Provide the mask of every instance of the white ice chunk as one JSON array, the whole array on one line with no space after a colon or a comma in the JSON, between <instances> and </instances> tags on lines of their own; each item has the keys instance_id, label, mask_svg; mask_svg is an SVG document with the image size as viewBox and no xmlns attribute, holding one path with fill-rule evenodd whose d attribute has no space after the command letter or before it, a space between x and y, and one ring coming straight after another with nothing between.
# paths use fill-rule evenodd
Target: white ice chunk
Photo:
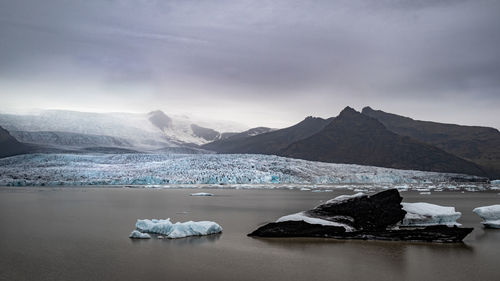
<instances>
[{"instance_id":1,"label":"white ice chunk","mask_svg":"<svg viewBox=\"0 0 500 281\"><path fill-rule=\"evenodd\" d=\"M404 209L407 213L401 223L401 225L406 226L421 226L438 225L459 226L461 225L455 221L461 217L461 213L456 211L454 207L449 207L426 203L418 202L420 203L401 203Z\"/></svg>"},{"instance_id":2,"label":"white ice chunk","mask_svg":"<svg viewBox=\"0 0 500 281\"><path fill-rule=\"evenodd\" d=\"M307 216L304 212L300 212L298 213L297 213L281 217L275 222L296 221L303 221L310 224L317 224L327 226L345 227L346 232L351 232L355 230L351 227L345 224L330 221L318 218L315 218Z\"/></svg>"},{"instance_id":3,"label":"white ice chunk","mask_svg":"<svg viewBox=\"0 0 500 281\"><path fill-rule=\"evenodd\" d=\"M198 192L200 193L194 193L189 196L214 196L214 194L210 193L202 192Z\"/></svg>"},{"instance_id":4,"label":"white ice chunk","mask_svg":"<svg viewBox=\"0 0 500 281\"><path fill-rule=\"evenodd\" d=\"M496 228L500 228L500 205L489 205L491 206L486 206L480 207L473 209L473 212L480 216L484 221L481 223L487 227Z\"/></svg>"},{"instance_id":5,"label":"white ice chunk","mask_svg":"<svg viewBox=\"0 0 500 281\"><path fill-rule=\"evenodd\" d=\"M222 232L222 227L218 224L214 222L210 221L200 221L196 222L192 221L172 223L169 219L151 219L153 220L146 219L141 220L137 220L136 227L139 231L160 234L168 238L181 238L191 236L198 236L205 235L214 234Z\"/></svg>"},{"instance_id":6,"label":"white ice chunk","mask_svg":"<svg viewBox=\"0 0 500 281\"><path fill-rule=\"evenodd\" d=\"M494 180L490 181L490 184L495 185L500 185L500 179L498 180Z\"/></svg>"},{"instance_id":7,"label":"white ice chunk","mask_svg":"<svg viewBox=\"0 0 500 281\"><path fill-rule=\"evenodd\" d=\"M327 201L326 204L335 203L340 203L347 200L359 197L368 196L361 192L358 192L358 193L351 195L341 195Z\"/></svg>"},{"instance_id":8,"label":"white ice chunk","mask_svg":"<svg viewBox=\"0 0 500 281\"><path fill-rule=\"evenodd\" d=\"M486 220L488 221L483 221L482 224L487 227L490 228L499 228L500 230L500 220Z\"/></svg>"},{"instance_id":9,"label":"white ice chunk","mask_svg":"<svg viewBox=\"0 0 500 281\"><path fill-rule=\"evenodd\" d=\"M142 233L136 230L133 230L129 236L129 238L138 239L150 239L151 237L150 235L146 233Z\"/></svg>"}]
</instances>

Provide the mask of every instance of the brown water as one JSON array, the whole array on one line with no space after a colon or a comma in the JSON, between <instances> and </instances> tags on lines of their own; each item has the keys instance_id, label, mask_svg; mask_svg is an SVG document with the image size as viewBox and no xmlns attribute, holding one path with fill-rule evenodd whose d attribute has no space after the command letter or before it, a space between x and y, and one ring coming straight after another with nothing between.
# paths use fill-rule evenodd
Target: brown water
<instances>
[{"instance_id":1,"label":"brown water","mask_svg":"<svg viewBox=\"0 0 500 281\"><path fill-rule=\"evenodd\" d=\"M460 280L500 280L500 230L484 230L480 225L480 219L470 211L475 207L500 203L500 196L496 193L463 193L446 192L423 195L411 192L402 193L407 202L425 201L438 204L455 206L464 214L459 222L476 228L463 244L442 244L338 240L328 239L262 239L250 238L245 235L258 226L284 215L313 207L322 201L351 191L339 190L328 193L318 193L284 190L203 190L218 195L214 197L192 197L188 195L198 190L181 189L171 190L105 188L0 188L0 280L208 280ZM225 228L221 235L171 240L150 239L138 241L129 239L128 235L139 218L169 218L175 221L198 220L214 220Z\"/></svg>"}]
</instances>

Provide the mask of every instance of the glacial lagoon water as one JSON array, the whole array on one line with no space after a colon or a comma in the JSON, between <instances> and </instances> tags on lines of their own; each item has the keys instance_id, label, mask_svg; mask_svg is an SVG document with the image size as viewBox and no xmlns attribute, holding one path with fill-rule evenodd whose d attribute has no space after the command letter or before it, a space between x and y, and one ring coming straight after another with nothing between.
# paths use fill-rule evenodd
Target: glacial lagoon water
<instances>
[{"instance_id":1,"label":"glacial lagoon water","mask_svg":"<svg viewBox=\"0 0 500 281\"><path fill-rule=\"evenodd\" d=\"M500 203L499 192L434 192L429 196L410 191L401 193L406 202L425 202L456 207L463 215L459 221L465 226L476 228L462 244L443 244L367 241L352 241L328 239L266 239L250 238L245 235L257 227L287 214L309 209L326 200L342 194L353 194L350 190L337 189L332 192L316 192L293 190L177 189L111 188L101 187L23 188L1 187L0 192L0 280L246 280L500 280L500 230L482 229L480 218L471 212L475 207ZM128 238L138 218L170 218L174 221L201 220L214 220L224 228L223 234L170 240L166 239L133 240ZM188 196L199 191L214 193L211 197Z\"/></svg>"}]
</instances>

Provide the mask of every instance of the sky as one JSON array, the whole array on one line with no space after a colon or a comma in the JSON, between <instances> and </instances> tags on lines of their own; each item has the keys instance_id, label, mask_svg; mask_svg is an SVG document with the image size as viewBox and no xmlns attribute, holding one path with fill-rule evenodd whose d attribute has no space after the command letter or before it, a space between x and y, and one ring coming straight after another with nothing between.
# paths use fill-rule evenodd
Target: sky
<instances>
[{"instance_id":1,"label":"sky","mask_svg":"<svg viewBox=\"0 0 500 281\"><path fill-rule=\"evenodd\" d=\"M171 114L189 114L199 117L235 121L251 126L287 127L309 116L334 117L347 105L359 110L366 106L418 119L469 125L481 125L500 128L500 1L476 0L301 0L269 0L265 1L211 0L43 0L0 0L0 112L22 112L33 109L63 109L99 112L146 112L159 109Z\"/></svg>"}]
</instances>

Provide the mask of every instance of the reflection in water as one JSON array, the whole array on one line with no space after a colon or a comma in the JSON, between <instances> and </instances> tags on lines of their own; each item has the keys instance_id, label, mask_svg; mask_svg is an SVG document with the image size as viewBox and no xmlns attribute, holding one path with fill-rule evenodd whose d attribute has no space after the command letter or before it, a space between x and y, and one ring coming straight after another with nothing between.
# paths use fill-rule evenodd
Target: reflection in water
<instances>
[{"instance_id":1,"label":"reflection in water","mask_svg":"<svg viewBox=\"0 0 500 281\"><path fill-rule=\"evenodd\" d=\"M167 238L159 239L158 236L163 236L161 235L150 234L152 238L150 239L130 239L132 243L136 243L139 244L144 241L155 240L157 240L162 243L166 243L177 246L182 246L189 245L194 246L205 243L213 243L220 239L222 233L217 233L219 234L214 234L202 236L191 236L183 238L171 239Z\"/></svg>"}]
</instances>

